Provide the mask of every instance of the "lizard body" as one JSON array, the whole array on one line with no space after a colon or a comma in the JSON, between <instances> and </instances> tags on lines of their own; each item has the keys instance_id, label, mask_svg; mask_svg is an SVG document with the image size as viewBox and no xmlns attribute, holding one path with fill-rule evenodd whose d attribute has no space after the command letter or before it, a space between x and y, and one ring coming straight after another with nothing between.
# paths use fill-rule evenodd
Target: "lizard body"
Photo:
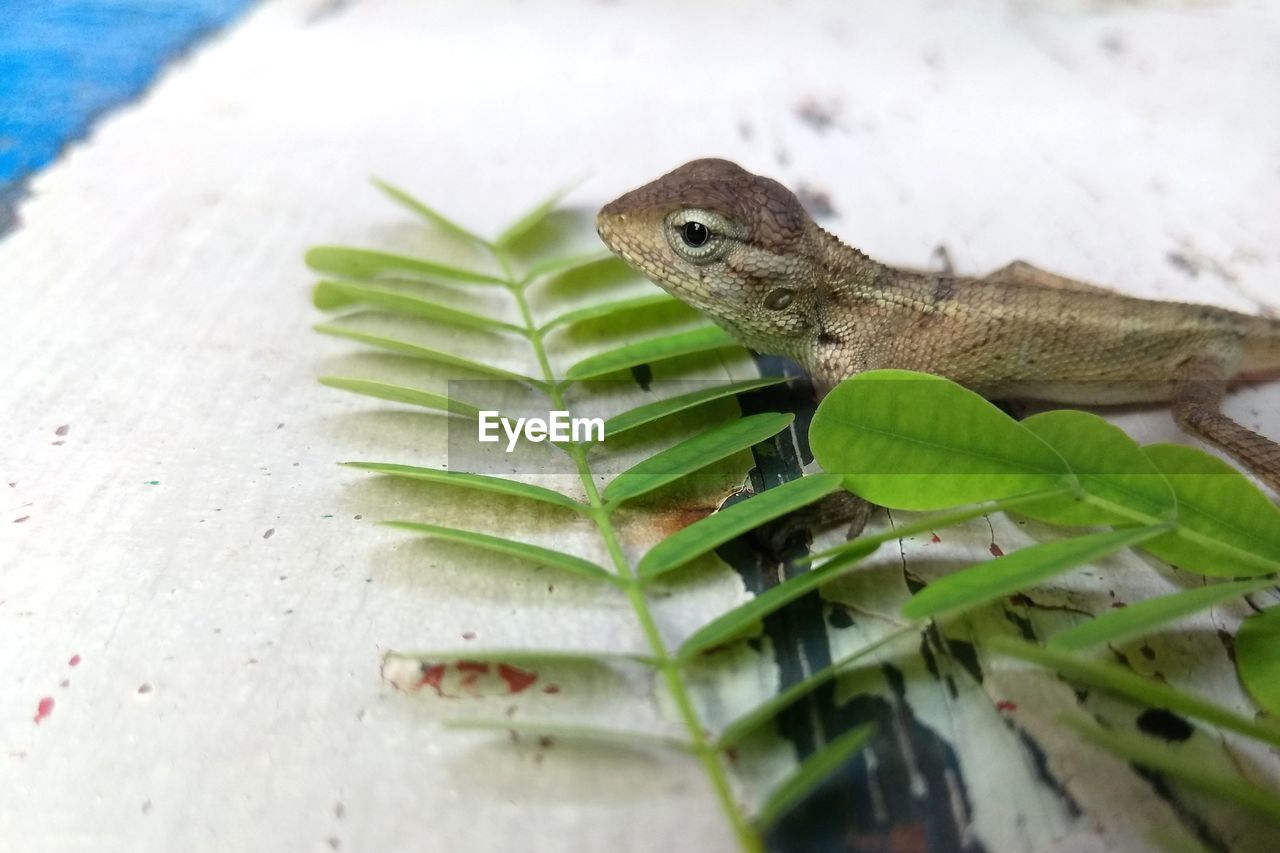
<instances>
[{"instance_id":1,"label":"lizard body","mask_svg":"<svg viewBox=\"0 0 1280 853\"><path fill-rule=\"evenodd\" d=\"M1021 398L1085 405L1168 401L1183 428L1221 446L1280 492L1280 445L1241 426L1218 412L1228 378L1280 374L1280 322L1213 307L1130 297L1016 262L980 279L897 269L877 262L818 227L787 188L723 160L696 160L606 205L598 214L598 232L610 249L669 292L696 307L752 349L791 357L806 368L824 393L847 376L875 368L913 369L945 376L993 399Z\"/></svg>"}]
</instances>

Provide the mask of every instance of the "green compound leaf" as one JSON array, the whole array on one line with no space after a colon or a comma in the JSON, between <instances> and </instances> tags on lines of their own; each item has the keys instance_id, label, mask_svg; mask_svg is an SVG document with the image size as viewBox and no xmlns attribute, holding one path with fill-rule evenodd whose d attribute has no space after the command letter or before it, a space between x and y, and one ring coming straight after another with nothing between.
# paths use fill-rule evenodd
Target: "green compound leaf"
<instances>
[{"instance_id":1,"label":"green compound leaf","mask_svg":"<svg viewBox=\"0 0 1280 853\"><path fill-rule=\"evenodd\" d=\"M505 279L489 274L412 257L356 248L332 246L321 246L310 249L305 256L306 264L318 272L353 279L374 279L382 277L407 277L444 278L459 282L506 285Z\"/></svg>"},{"instance_id":2,"label":"green compound leaf","mask_svg":"<svg viewBox=\"0 0 1280 853\"><path fill-rule=\"evenodd\" d=\"M1073 651L1105 643L1114 643L1155 631L1168 624L1227 600L1260 590L1277 582L1273 579L1257 579L1239 582L1215 584L1136 602L1122 609L1114 610L1092 617L1072 628L1053 635L1047 643L1051 647L1067 651ZM1237 639L1237 664L1239 661L1239 648Z\"/></svg>"},{"instance_id":3,"label":"green compound leaf","mask_svg":"<svg viewBox=\"0 0 1280 853\"><path fill-rule=\"evenodd\" d=\"M1048 489L1071 481L1072 475L1065 461L1042 440L980 396L946 379L901 369L864 372L839 384L820 404L811 424L810 441L815 457L826 471L841 474L850 490L876 504L893 508L917 510L938 509Z\"/></svg>"},{"instance_id":4,"label":"green compound leaf","mask_svg":"<svg viewBox=\"0 0 1280 853\"><path fill-rule=\"evenodd\" d=\"M741 344L718 326L704 326L696 329L641 341L588 357L570 367L566 374L566 382L593 378L637 366L680 356L702 353L730 347L740 348Z\"/></svg>"},{"instance_id":5,"label":"green compound leaf","mask_svg":"<svg viewBox=\"0 0 1280 853\"><path fill-rule=\"evenodd\" d=\"M1015 657L1055 671L1067 679L1126 697L1138 703L1179 713L1261 740L1274 746L1280 746L1280 726L1270 722L1252 720L1193 695L1113 665L1094 662L1080 655L1052 648L1042 647L1006 637L992 637L985 642L992 651Z\"/></svg>"},{"instance_id":6,"label":"green compound leaf","mask_svg":"<svg viewBox=\"0 0 1280 853\"><path fill-rule=\"evenodd\" d=\"M419 297L389 289L353 282L325 280L317 283L313 291L313 304L322 310L331 310L353 304L367 305L400 315L425 318L465 328L498 329L525 334L522 327L483 315L461 310Z\"/></svg>"},{"instance_id":7,"label":"green compound leaf","mask_svg":"<svg viewBox=\"0 0 1280 853\"><path fill-rule=\"evenodd\" d=\"M762 831L774 824L835 773L855 754L865 746L873 730L869 724L849 730L818 749L801 763L796 770L772 791L760 809L755 822Z\"/></svg>"},{"instance_id":8,"label":"green compound leaf","mask_svg":"<svg viewBox=\"0 0 1280 853\"><path fill-rule=\"evenodd\" d=\"M1241 681L1260 707L1274 717L1280 717L1280 607L1272 607L1246 619L1236 635L1234 645L1237 671Z\"/></svg>"},{"instance_id":9,"label":"green compound leaf","mask_svg":"<svg viewBox=\"0 0 1280 853\"><path fill-rule=\"evenodd\" d=\"M551 489L498 477L462 472L448 471L390 463L354 461L341 463L345 466L391 476L445 484L452 486L528 499L586 514L590 507Z\"/></svg>"},{"instance_id":10,"label":"green compound leaf","mask_svg":"<svg viewBox=\"0 0 1280 853\"><path fill-rule=\"evenodd\" d=\"M607 439L674 414L696 407L715 400L787 382L789 377L764 377L762 378L714 385L646 404L611 417L605 421L604 432Z\"/></svg>"},{"instance_id":11,"label":"green compound leaf","mask_svg":"<svg viewBox=\"0 0 1280 853\"><path fill-rule=\"evenodd\" d=\"M530 377L477 361L426 347L396 338L364 332L334 324L318 324L313 328L320 333L355 341L419 359L539 387L546 387L544 383Z\"/></svg>"},{"instance_id":12,"label":"green compound leaf","mask_svg":"<svg viewBox=\"0 0 1280 853\"><path fill-rule=\"evenodd\" d=\"M820 474L791 481L734 504L688 526L655 545L638 563L637 572L642 579L651 580L681 567L730 540L748 532L766 522L807 505L839 489L840 477Z\"/></svg>"},{"instance_id":13,"label":"green compound leaf","mask_svg":"<svg viewBox=\"0 0 1280 853\"><path fill-rule=\"evenodd\" d=\"M902 608L902 615L909 619L940 618L956 614L1036 584L1048 578L1149 539L1168 530L1168 524L1088 535L1033 545L950 574L932 583L914 595Z\"/></svg>"},{"instance_id":14,"label":"green compound leaf","mask_svg":"<svg viewBox=\"0 0 1280 853\"><path fill-rule=\"evenodd\" d=\"M1280 571L1280 510L1242 474L1230 465L1198 449L1179 445L1159 444L1145 447L1144 451L1171 484L1179 503L1179 527L1173 532L1145 543L1143 549L1183 569L1206 575L1234 577L1268 574Z\"/></svg>"},{"instance_id":15,"label":"green compound leaf","mask_svg":"<svg viewBox=\"0 0 1280 853\"><path fill-rule=\"evenodd\" d=\"M590 579L607 581L616 585L620 580L600 566L585 559L546 548L491 535L431 524L406 521L387 521L384 525L406 530L441 540L469 545L493 552L522 558L532 562L549 566Z\"/></svg>"},{"instance_id":16,"label":"green compound leaf","mask_svg":"<svg viewBox=\"0 0 1280 853\"><path fill-rule=\"evenodd\" d=\"M479 420L480 410L470 404L435 393L413 388L370 380L342 377L334 377L324 376L317 380L323 385L381 399L448 412L475 420Z\"/></svg>"},{"instance_id":17,"label":"green compound leaf","mask_svg":"<svg viewBox=\"0 0 1280 853\"><path fill-rule=\"evenodd\" d=\"M660 292L614 301L597 303L560 314L540 327L539 332L543 334L557 327L568 326L588 320L614 316L641 313L647 309L670 306L679 303L675 298Z\"/></svg>"},{"instance_id":18,"label":"green compound leaf","mask_svg":"<svg viewBox=\"0 0 1280 853\"><path fill-rule=\"evenodd\" d=\"M403 190L387 182L375 178L371 181L393 200L444 230L488 247L490 242L448 218Z\"/></svg>"},{"instance_id":19,"label":"green compound leaf","mask_svg":"<svg viewBox=\"0 0 1280 853\"><path fill-rule=\"evenodd\" d=\"M1079 715L1072 714L1060 717L1060 722L1075 730L1088 740L1128 761L1157 771L1207 793L1247 807L1280 821L1280 797L1237 776L1231 776L1206 769L1204 762L1185 756L1169 746L1143 735L1103 728L1095 722Z\"/></svg>"},{"instance_id":20,"label":"green compound leaf","mask_svg":"<svg viewBox=\"0 0 1280 853\"><path fill-rule=\"evenodd\" d=\"M775 435L790 425L794 419L794 414L762 413L725 423L685 440L640 462L618 475L608 485L602 494L611 511L623 502L662 487L720 460L727 458Z\"/></svg>"},{"instance_id":21,"label":"green compound leaf","mask_svg":"<svg viewBox=\"0 0 1280 853\"><path fill-rule=\"evenodd\" d=\"M1022 420L1021 424L1048 444L1065 459L1079 480L1084 495L1057 497L1041 503L1027 505L1018 510L1021 514L1058 525L1111 525L1171 521L1177 518L1177 501L1168 482L1135 441L1120 429L1094 414L1069 409L1038 414Z\"/></svg>"}]
</instances>

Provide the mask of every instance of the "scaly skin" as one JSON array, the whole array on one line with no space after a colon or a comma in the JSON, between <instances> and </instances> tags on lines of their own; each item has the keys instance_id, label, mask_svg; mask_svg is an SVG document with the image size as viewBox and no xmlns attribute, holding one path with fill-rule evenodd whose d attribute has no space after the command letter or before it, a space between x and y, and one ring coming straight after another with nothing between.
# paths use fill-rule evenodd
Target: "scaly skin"
<instances>
[{"instance_id":1,"label":"scaly skin","mask_svg":"<svg viewBox=\"0 0 1280 853\"><path fill-rule=\"evenodd\" d=\"M993 399L1024 398L1084 405L1168 401L1183 428L1221 446L1273 488L1280 492L1280 446L1226 418L1218 410L1229 377L1280 373L1280 322L1214 307L1138 299L1052 274L1019 261L981 279L900 270L878 263L818 227L787 188L721 159L696 160L606 205L598 214L598 232L610 249L669 292L696 307L752 349L788 356L806 367L822 392L860 371L881 368L912 369L945 376Z\"/></svg>"}]
</instances>

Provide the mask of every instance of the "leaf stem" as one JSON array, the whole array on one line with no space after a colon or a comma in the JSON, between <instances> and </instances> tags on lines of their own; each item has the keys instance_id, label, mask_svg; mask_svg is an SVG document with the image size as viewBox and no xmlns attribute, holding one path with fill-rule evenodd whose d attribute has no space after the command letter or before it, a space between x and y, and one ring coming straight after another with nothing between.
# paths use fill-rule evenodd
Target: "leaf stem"
<instances>
[{"instance_id":1,"label":"leaf stem","mask_svg":"<svg viewBox=\"0 0 1280 853\"><path fill-rule=\"evenodd\" d=\"M636 571L625 556L608 508L597 486L583 444L571 443L565 449L575 465L586 494L589 510L587 514L595 525L651 651L655 667L660 672L679 715L689 734L690 748L702 764L717 799L743 850L752 853L763 850L762 839L745 814L733 793L726 766L701 719L681 676L680 664L663 639ZM506 286L515 299L553 406L558 410L567 410L564 389L568 383L557 382L542 339L543 331L535 321L525 293L529 280L514 276L506 251L493 245L491 251L502 268Z\"/></svg>"}]
</instances>

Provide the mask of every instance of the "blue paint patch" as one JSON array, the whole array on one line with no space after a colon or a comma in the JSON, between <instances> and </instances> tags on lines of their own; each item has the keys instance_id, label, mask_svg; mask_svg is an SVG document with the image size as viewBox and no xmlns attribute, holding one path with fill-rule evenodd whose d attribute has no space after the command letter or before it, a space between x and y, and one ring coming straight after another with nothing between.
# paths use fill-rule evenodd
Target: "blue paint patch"
<instances>
[{"instance_id":1,"label":"blue paint patch","mask_svg":"<svg viewBox=\"0 0 1280 853\"><path fill-rule=\"evenodd\" d=\"M55 159L67 142L83 136L100 113L141 94L166 63L175 58L199 38L229 24L254 0L0 0L0 173L0 202L12 196L21 179Z\"/></svg>"}]
</instances>

